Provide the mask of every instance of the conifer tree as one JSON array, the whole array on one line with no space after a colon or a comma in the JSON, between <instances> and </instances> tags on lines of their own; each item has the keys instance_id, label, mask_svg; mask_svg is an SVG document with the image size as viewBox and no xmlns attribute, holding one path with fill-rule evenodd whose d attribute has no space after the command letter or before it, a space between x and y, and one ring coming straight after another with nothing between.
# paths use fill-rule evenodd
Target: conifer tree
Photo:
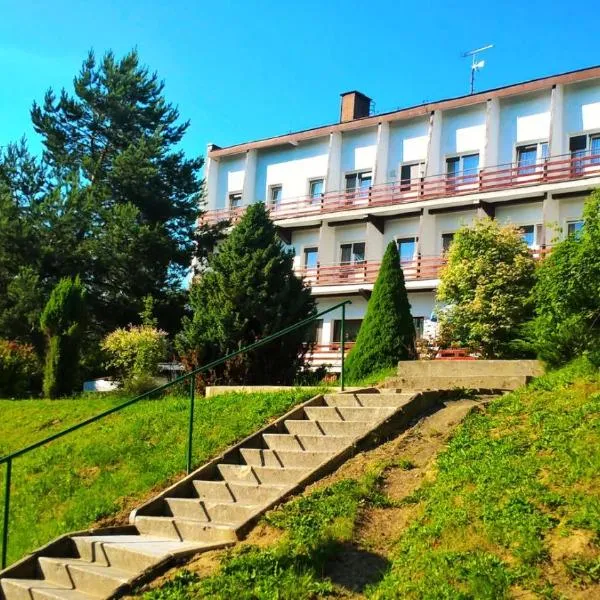
<instances>
[{"instance_id":1,"label":"conifer tree","mask_svg":"<svg viewBox=\"0 0 600 600\"><path fill-rule=\"evenodd\" d=\"M190 298L193 316L183 320L183 328L176 341L178 351L189 367L197 367L265 337L314 314L314 303L309 290L293 272L293 254L285 250L263 204L250 205L242 218L211 258L208 267L191 289ZM232 382L249 383L291 383L301 364L302 343L306 338L306 330L299 330L283 337L264 347L237 357L212 376Z\"/></svg>"},{"instance_id":2,"label":"conifer tree","mask_svg":"<svg viewBox=\"0 0 600 600\"><path fill-rule=\"evenodd\" d=\"M79 368L81 339L84 327L85 311L85 292L78 276L74 280L70 278L62 278L53 290L40 318L40 325L47 338L46 358L44 373L43 389L45 397L54 398L72 393L79 383Z\"/></svg>"},{"instance_id":3,"label":"conifer tree","mask_svg":"<svg viewBox=\"0 0 600 600\"><path fill-rule=\"evenodd\" d=\"M355 344L348 356L346 363L346 374L349 381L360 379L379 369L396 365L398 361L412 359L416 357L415 342L416 335L396 243L391 241L386 250L367 310Z\"/></svg>"}]
</instances>

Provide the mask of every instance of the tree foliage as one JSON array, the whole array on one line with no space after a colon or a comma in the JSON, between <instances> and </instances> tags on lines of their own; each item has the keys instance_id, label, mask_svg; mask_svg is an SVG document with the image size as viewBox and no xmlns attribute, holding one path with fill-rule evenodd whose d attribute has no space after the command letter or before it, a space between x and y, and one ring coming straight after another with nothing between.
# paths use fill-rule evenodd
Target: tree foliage
<instances>
[{"instance_id":1,"label":"tree foliage","mask_svg":"<svg viewBox=\"0 0 600 600\"><path fill-rule=\"evenodd\" d=\"M535 305L535 316L532 329L539 356L553 366L563 364L583 353L588 353L593 362L600 365L600 191L596 190L587 200L584 209L584 224L581 231L558 243L540 267L534 291Z\"/></svg>"},{"instance_id":2,"label":"tree foliage","mask_svg":"<svg viewBox=\"0 0 600 600\"><path fill-rule=\"evenodd\" d=\"M395 242L390 242L385 252L379 273L355 344L348 356L346 363L346 371L349 381L358 380L380 369L394 366L401 360L416 358L415 341L415 330L398 251Z\"/></svg>"},{"instance_id":3,"label":"tree foliage","mask_svg":"<svg viewBox=\"0 0 600 600\"><path fill-rule=\"evenodd\" d=\"M80 348L81 338L84 330L86 310L85 303L85 292L79 277L61 279L53 290L40 318L40 326L47 338L46 358L44 372L43 390L46 397L54 398L72 393L80 385L79 374Z\"/></svg>"},{"instance_id":4,"label":"tree foliage","mask_svg":"<svg viewBox=\"0 0 600 600\"><path fill-rule=\"evenodd\" d=\"M510 357L523 351L522 342L522 325L530 317L532 308L531 291L534 281L534 262L518 229L512 225L503 226L487 217L457 231L449 251L447 264L442 272L436 300L447 305L440 315L441 337L443 343L457 342L481 353L485 358Z\"/></svg>"},{"instance_id":5,"label":"tree foliage","mask_svg":"<svg viewBox=\"0 0 600 600\"><path fill-rule=\"evenodd\" d=\"M183 320L183 328L176 341L178 351L190 367L197 367L265 337L314 314L314 301L310 295L310 291L293 272L293 255L284 249L262 203L250 205L242 218L209 261L209 266L192 286L189 300L194 315ZM302 361L299 357L307 331L300 330L283 337L269 345L236 358L214 374L218 378L224 378L231 382L250 383L283 383L292 381Z\"/></svg>"},{"instance_id":6,"label":"tree foliage","mask_svg":"<svg viewBox=\"0 0 600 600\"><path fill-rule=\"evenodd\" d=\"M40 365L34 348L30 345L17 343L17 342L0 339L0 398L13 397L21 397L39 390Z\"/></svg>"}]
</instances>

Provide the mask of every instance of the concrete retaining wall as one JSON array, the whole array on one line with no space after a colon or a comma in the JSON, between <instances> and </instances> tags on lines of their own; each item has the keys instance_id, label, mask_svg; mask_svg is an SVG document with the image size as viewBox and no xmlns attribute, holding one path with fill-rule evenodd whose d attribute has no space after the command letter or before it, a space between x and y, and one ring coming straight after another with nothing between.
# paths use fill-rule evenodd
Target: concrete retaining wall
<instances>
[{"instance_id":1,"label":"concrete retaining wall","mask_svg":"<svg viewBox=\"0 0 600 600\"><path fill-rule=\"evenodd\" d=\"M535 377L543 374L543 368L540 362L535 360L423 360L421 361L399 361L398 366L398 376L402 378L429 377L473 377L500 376L504 377L523 376Z\"/></svg>"}]
</instances>

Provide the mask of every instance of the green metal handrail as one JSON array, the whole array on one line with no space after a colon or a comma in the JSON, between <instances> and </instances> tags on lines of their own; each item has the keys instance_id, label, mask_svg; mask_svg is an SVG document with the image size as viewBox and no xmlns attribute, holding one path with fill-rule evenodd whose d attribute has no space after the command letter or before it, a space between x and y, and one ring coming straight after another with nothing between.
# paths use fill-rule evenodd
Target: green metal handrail
<instances>
[{"instance_id":1,"label":"green metal handrail","mask_svg":"<svg viewBox=\"0 0 600 600\"><path fill-rule=\"evenodd\" d=\"M324 315L340 308L342 312L341 333L341 362L340 385L343 392L344 382L345 343L344 338L346 305L351 304L351 300L346 300L297 323L287 327L256 342L200 367L169 382L134 398L43 439L0 458L0 465L6 463L6 476L4 498L1 569L6 568L8 543L12 466L13 460L66 435L85 427L157 393L165 390L189 379L189 388L190 404L186 458L186 468L188 475L192 469L192 444L195 401L196 375L209 370L225 362L238 355L268 344L272 341L304 327Z\"/></svg>"}]
</instances>

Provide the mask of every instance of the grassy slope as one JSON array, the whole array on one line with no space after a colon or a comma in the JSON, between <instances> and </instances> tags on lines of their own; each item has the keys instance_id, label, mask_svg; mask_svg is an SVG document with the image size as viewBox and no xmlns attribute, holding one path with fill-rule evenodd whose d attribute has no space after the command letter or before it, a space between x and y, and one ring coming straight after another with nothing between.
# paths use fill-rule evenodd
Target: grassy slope
<instances>
[{"instance_id":1,"label":"grassy slope","mask_svg":"<svg viewBox=\"0 0 600 600\"><path fill-rule=\"evenodd\" d=\"M590 597L597 593L600 576L600 500L598 474L600 470L600 376L581 363L544 377L527 388L495 400L486 413L475 413L469 416L438 460L437 475L407 500L416 505L415 518L403 532L389 557L392 566L379 582L365 591L369 598L497 599L517 593L539 598ZM307 599L337 593L331 582L322 576L324 564L335 559L337 549L356 535L361 513L373 505L385 506L387 501L378 490L392 465L376 465L361 481L346 480L292 502L267 517L268 521L285 532L284 538L266 549L248 548L230 553L222 561L220 574L201 580L185 570L161 589L147 593L147 600L181 600L190 598Z\"/></svg>"},{"instance_id":2,"label":"grassy slope","mask_svg":"<svg viewBox=\"0 0 600 600\"><path fill-rule=\"evenodd\" d=\"M189 401L185 398L168 397L158 400L144 401L14 461L9 550L9 561L13 561L28 551L65 532L86 527L98 520L132 507L136 501L181 475L184 471ZM200 464L300 401L308 399L315 391L306 389L287 392L251 394L227 394L197 401L194 430L194 463ZM93 400L31 401L0 401L0 456L28 444L121 402L117 397ZM4 489L5 470L0 467L0 490Z\"/></svg>"}]
</instances>

